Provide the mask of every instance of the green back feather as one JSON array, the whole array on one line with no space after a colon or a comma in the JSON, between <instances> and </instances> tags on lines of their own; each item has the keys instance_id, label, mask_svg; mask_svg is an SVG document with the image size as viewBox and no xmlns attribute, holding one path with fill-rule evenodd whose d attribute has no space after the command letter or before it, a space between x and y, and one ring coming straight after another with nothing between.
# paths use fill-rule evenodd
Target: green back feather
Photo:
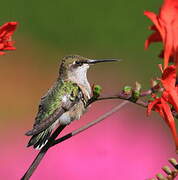
<instances>
[{"instance_id":1,"label":"green back feather","mask_svg":"<svg viewBox=\"0 0 178 180\"><path fill-rule=\"evenodd\" d=\"M41 98L41 101L39 106L39 110L36 117L36 120L35 124L39 124L42 121L50 116L56 109L60 108L62 100L63 97L67 95L68 96L69 96L71 101L75 99L79 92L79 90L80 88L74 83L70 81L57 81L53 86L47 93L46 95Z\"/></svg>"}]
</instances>

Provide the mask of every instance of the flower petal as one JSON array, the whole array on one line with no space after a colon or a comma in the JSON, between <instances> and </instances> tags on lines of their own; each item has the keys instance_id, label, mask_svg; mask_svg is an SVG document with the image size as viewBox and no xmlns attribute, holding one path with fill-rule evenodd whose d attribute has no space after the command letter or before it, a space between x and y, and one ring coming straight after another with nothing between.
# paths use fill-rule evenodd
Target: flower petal
<instances>
[{"instance_id":1,"label":"flower petal","mask_svg":"<svg viewBox=\"0 0 178 180\"><path fill-rule=\"evenodd\" d=\"M0 55L4 55L5 53L6 52L0 51Z\"/></svg>"},{"instance_id":2,"label":"flower petal","mask_svg":"<svg viewBox=\"0 0 178 180\"><path fill-rule=\"evenodd\" d=\"M168 95L168 102L173 105L176 111L178 112L178 95L176 85L175 87L176 81L176 67L173 65L169 66L164 70L162 77L162 81L161 79L162 84L166 91ZM163 97L164 95L166 93L163 93Z\"/></svg>"},{"instance_id":3,"label":"flower petal","mask_svg":"<svg viewBox=\"0 0 178 180\"><path fill-rule=\"evenodd\" d=\"M8 38L13 35L13 34L16 29L18 23L16 22L10 22L6 23L0 27L0 38Z\"/></svg>"},{"instance_id":4,"label":"flower petal","mask_svg":"<svg viewBox=\"0 0 178 180\"><path fill-rule=\"evenodd\" d=\"M150 115L152 110L155 109L155 105L160 101L158 97L157 99L153 100L154 101L149 102L147 109L147 115L149 116Z\"/></svg>"},{"instance_id":5,"label":"flower petal","mask_svg":"<svg viewBox=\"0 0 178 180\"><path fill-rule=\"evenodd\" d=\"M175 142L176 148L177 151L178 149L178 138L176 128L175 122L170 108L169 106L164 99L161 98L161 102L163 110L164 115L164 119L167 123L169 127L171 130L171 132L173 136Z\"/></svg>"},{"instance_id":6,"label":"flower petal","mask_svg":"<svg viewBox=\"0 0 178 180\"><path fill-rule=\"evenodd\" d=\"M173 45L174 40L173 40L174 38L172 32L171 33L172 29L169 27L170 28L166 27L166 32L167 32L165 37L164 48L164 69L168 67L169 59L173 51L173 47L174 43Z\"/></svg>"},{"instance_id":7,"label":"flower petal","mask_svg":"<svg viewBox=\"0 0 178 180\"><path fill-rule=\"evenodd\" d=\"M160 21L159 23L158 18L156 14L152 12L148 11L145 11L144 14L146 16L153 22L157 29L160 33L163 38L164 36L162 29L160 25ZM154 27L155 28L153 25L152 28Z\"/></svg>"},{"instance_id":8,"label":"flower petal","mask_svg":"<svg viewBox=\"0 0 178 180\"><path fill-rule=\"evenodd\" d=\"M13 46L15 42L16 41L12 41L12 36L13 34L16 29L18 23L16 22L10 22L6 23L4 25L0 26L0 50L1 52L0 55L2 55L6 53L1 51L4 51L9 50L13 50L17 49Z\"/></svg>"},{"instance_id":9,"label":"flower petal","mask_svg":"<svg viewBox=\"0 0 178 180\"><path fill-rule=\"evenodd\" d=\"M175 87L176 77L176 67L173 65L169 66L164 70L164 71L162 75L162 82L165 89L168 85L168 87L172 86L170 87Z\"/></svg>"},{"instance_id":10,"label":"flower petal","mask_svg":"<svg viewBox=\"0 0 178 180\"><path fill-rule=\"evenodd\" d=\"M145 49L147 49L151 43L155 42L159 42L163 40L162 39L159 32L157 31L153 33L152 33L145 42Z\"/></svg>"}]
</instances>

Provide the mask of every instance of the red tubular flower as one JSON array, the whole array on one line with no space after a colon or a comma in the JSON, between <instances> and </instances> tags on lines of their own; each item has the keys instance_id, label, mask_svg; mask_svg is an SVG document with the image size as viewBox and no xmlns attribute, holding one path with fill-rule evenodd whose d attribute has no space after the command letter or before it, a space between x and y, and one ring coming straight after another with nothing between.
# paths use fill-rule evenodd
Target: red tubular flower
<instances>
[{"instance_id":1,"label":"red tubular flower","mask_svg":"<svg viewBox=\"0 0 178 180\"><path fill-rule=\"evenodd\" d=\"M176 84L176 68L174 65L170 65L172 66L169 66L164 70L162 75L161 82L164 88L164 90L161 97L160 98L156 98L154 94L153 98L154 96L154 100L150 102L148 106L147 113L149 115L152 109L159 113L161 117L165 120L171 130L176 146L177 152L178 150L178 138L175 123L174 118L171 111L171 107L173 107L178 113L178 88Z\"/></svg>"},{"instance_id":2,"label":"red tubular flower","mask_svg":"<svg viewBox=\"0 0 178 180\"><path fill-rule=\"evenodd\" d=\"M0 55L6 54L5 53L4 51L9 50L13 50L17 49L12 45L16 42L14 41L12 41L12 36L14 32L15 31L17 26L17 22L10 22L6 23L0 27Z\"/></svg>"},{"instance_id":3,"label":"red tubular flower","mask_svg":"<svg viewBox=\"0 0 178 180\"><path fill-rule=\"evenodd\" d=\"M174 65L170 65L172 66L169 66L164 70L161 81L166 93L167 93L168 97L167 96L167 101L172 105L177 112L178 112L178 88L176 84L176 67Z\"/></svg>"},{"instance_id":4,"label":"red tubular flower","mask_svg":"<svg viewBox=\"0 0 178 180\"><path fill-rule=\"evenodd\" d=\"M177 34L178 26L178 0L164 0L164 2L160 10L159 14L157 15L154 13L149 11L145 11L144 13L154 24L150 29L154 31L145 42L145 48L149 48L147 47L153 42L157 42L162 41L164 46L164 69L167 67L171 56L173 57L173 60L176 64L178 60L178 32Z\"/></svg>"},{"instance_id":5,"label":"red tubular flower","mask_svg":"<svg viewBox=\"0 0 178 180\"><path fill-rule=\"evenodd\" d=\"M165 120L171 131L172 135L173 136L176 147L177 152L178 150L178 137L176 129L176 127L173 115L172 114L170 107L166 100L165 101L164 96L160 97L162 98L155 98L155 100L149 103L147 111L148 116L150 114L152 109L159 113L161 117Z\"/></svg>"}]
</instances>

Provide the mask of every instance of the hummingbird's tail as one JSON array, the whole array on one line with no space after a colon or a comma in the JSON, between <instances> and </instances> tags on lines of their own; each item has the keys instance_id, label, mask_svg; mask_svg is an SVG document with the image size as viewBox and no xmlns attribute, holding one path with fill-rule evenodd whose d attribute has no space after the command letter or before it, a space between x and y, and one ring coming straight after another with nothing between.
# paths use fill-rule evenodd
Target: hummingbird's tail
<instances>
[{"instance_id":1,"label":"hummingbird's tail","mask_svg":"<svg viewBox=\"0 0 178 180\"><path fill-rule=\"evenodd\" d=\"M47 142L49 138L52 131L50 127L40 133L32 136L27 145L27 147L32 146L36 149L40 150Z\"/></svg>"}]
</instances>

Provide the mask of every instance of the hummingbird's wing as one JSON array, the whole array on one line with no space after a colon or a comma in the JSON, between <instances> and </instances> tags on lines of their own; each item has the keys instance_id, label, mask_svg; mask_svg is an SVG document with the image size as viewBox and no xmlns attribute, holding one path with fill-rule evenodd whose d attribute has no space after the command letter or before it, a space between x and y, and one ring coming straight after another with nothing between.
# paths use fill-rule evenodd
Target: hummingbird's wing
<instances>
[{"instance_id":1,"label":"hummingbird's wing","mask_svg":"<svg viewBox=\"0 0 178 180\"><path fill-rule=\"evenodd\" d=\"M63 81L55 84L41 100L41 102L39 106L39 110L36 117L35 122L33 126L33 129L27 132L26 135L29 136L36 135L48 128L65 112L69 110L75 103L81 99L82 94L81 90L77 84L75 84L70 81Z\"/></svg>"}]
</instances>

